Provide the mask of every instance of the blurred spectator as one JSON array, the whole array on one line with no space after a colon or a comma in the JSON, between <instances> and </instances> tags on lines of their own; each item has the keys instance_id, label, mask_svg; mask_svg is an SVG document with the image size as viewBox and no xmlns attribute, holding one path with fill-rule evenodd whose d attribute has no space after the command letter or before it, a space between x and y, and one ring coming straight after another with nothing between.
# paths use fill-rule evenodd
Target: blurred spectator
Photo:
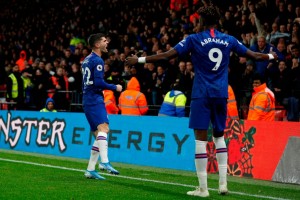
<instances>
[{"instance_id":1,"label":"blurred spectator","mask_svg":"<svg viewBox=\"0 0 300 200\"><path fill-rule=\"evenodd\" d=\"M267 82L268 87L272 89L273 88L271 76L278 70L277 63L274 61L255 61L255 65L256 67L255 71L261 75ZM257 39L257 44L254 45L250 47L251 50L255 52L265 53L276 52L278 56L278 60L283 60L284 58L282 54L272 45L266 42L266 38L263 36L258 36Z\"/></svg>"},{"instance_id":2,"label":"blurred spectator","mask_svg":"<svg viewBox=\"0 0 300 200\"><path fill-rule=\"evenodd\" d=\"M69 90L71 91L75 91L79 93L81 91L82 87L82 75L80 70L80 66L78 64L74 63L73 65L72 63L71 69L71 73L70 71L68 80L69 84Z\"/></svg>"},{"instance_id":3,"label":"blurred spectator","mask_svg":"<svg viewBox=\"0 0 300 200\"><path fill-rule=\"evenodd\" d=\"M252 60L248 60L246 63L246 67L242 75L241 80L241 84L239 96L241 97L240 104L239 104L241 111L241 117L242 119L246 119L248 114L249 106L251 100L253 85L252 87L253 82L254 70L254 63Z\"/></svg>"},{"instance_id":4,"label":"blurred spectator","mask_svg":"<svg viewBox=\"0 0 300 200\"><path fill-rule=\"evenodd\" d=\"M122 115L144 115L146 114L148 110L148 106L146 98L144 94L140 92L140 85L138 81L135 77L132 77L128 83L126 90L122 92L119 98L119 108L121 112Z\"/></svg>"},{"instance_id":5,"label":"blurred spectator","mask_svg":"<svg viewBox=\"0 0 300 200\"><path fill-rule=\"evenodd\" d=\"M227 108L227 119L231 119L238 120L239 118L238 112L236 98L235 100L235 95L230 85L228 85L228 91Z\"/></svg>"},{"instance_id":6,"label":"blurred spectator","mask_svg":"<svg viewBox=\"0 0 300 200\"><path fill-rule=\"evenodd\" d=\"M86 47L82 49L82 53L80 59L80 63L81 65L85 57L89 55L89 51Z\"/></svg>"},{"instance_id":7,"label":"blurred spectator","mask_svg":"<svg viewBox=\"0 0 300 200\"><path fill-rule=\"evenodd\" d=\"M55 110L55 103L53 99L52 98L48 98L46 101L45 106L44 108L39 111L42 112L57 112L57 110Z\"/></svg>"},{"instance_id":8,"label":"blurred spectator","mask_svg":"<svg viewBox=\"0 0 300 200\"><path fill-rule=\"evenodd\" d=\"M186 81L187 80L186 75L186 63L183 61L179 61L178 66L178 71L177 75L176 80L178 79L179 85L183 88L183 92L185 91Z\"/></svg>"},{"instance_id":9,"label":"blurred spectator","mask_svg":"<svg viewBox=\"0 0 300 200\"><path fill-rule=\"evenodd\" d=\"M40 68L35 71L35 75L33 77L33 84L32 97L33 103L37 109L38 110L42 109L44 106L44 102L46 101L47 97L47 91L49 87L50 81L49 79L45 78L44 74L43 76L43 72Z\"/></svg>"},{"instance_id":10,"label":"blurred spectator","mask_svg":"<svg viewBox=\"0 0 300 200\"><path fill-rule=\"evenodd\" d=\"M292 29L290 42L295 43L295 44L300 45L300 23L293 23L292 25Z\"/></svg>"},{"instance_id":11,"label":"blurred spectator","mask_svg":"<svg viewBox=\"0 0 300 200\"><path fill-rule=\"evenodd\" d=\"M176 11L181 11L189 6L189 1L187 0L171 0L170 3L170 9Z\"/></svg>"},{"instance_id":12,"label":"blurred spectator","mask_svg":"<svg viewBox=\"0 0 300 200\"><path fill-rule=\"evenodd\" d=\"M155 102L152 103L155 105L161 105L163 101L164 97L164 96L168 91L170 87L170 81L166 73L164 68L160 65L158 66L157 67L157 74L155 82L155 86L154 89L156 93L156 98Z\"/></svg>"},{"instance_id":13,"label":"blurred spectator","mask_svg":"<svg viewBox=\"0 0 300 200\"><path fill-rule=\"evenodd\" d=\"M86 44L85 40L77 36L74 36L74 34L70 41L70 46L69 46L71 51L74 52L76 47L80 44Z\"/></svg>"},{"instance_id":14,"label":"blurred spectator","mask_svg":"<svg viewBox=\"0 0 300 200\"><path fill-rule=\"evenodd\" d=\"M290 34L288 33L283 32L279 32L278 26L277 23L273 23L272 26L272 30L270 34L268 36L267 34L266 41L268 42L275 45L277 40L279 39L277 38L285 38L283 37L289 38L290 36Z\"/></svg>"},{"instance_id":15,"label":"blurred spectator","mask_svg":"<svg viewBox=\"0 0 300 200\"><path fill-rule=\"evenodd\" d=\"M292 59L291 74L291 88L290 88L292 92L291 96L288 98L287 107L287 120L290 121L299 121L299 110L300 90L300 63L299 58L295 57Z\"/></svg>"},{"instance_id":16,"label":"blurred spectator","mask_svg":"<svg viewBox=\"0 0 300 200\"><path fill-rule=\"evenodd\" d=\"M53 100L56 102L60 102L59 103L56 107L60 110L67 110L69 105L69 84L67 76L65 74L63 67L59 67L56 69L56 73L55 75L51 77L52 83L55 89L55 92L53 96Z\"/></svg>"},{"instance_id":17,"label":"blurred spectator","mask_svg":"<svg viewBox=\"0 0 300 200\"><path fill-rule=\"evenodd\" d=\"M253 88L254 92L253 92L251 101L249 107L249 111L247 120L255 120L270 121L274 121L275 117L275 97L273 92L267 87L264 79L260 74L256 73L253 78Z\"/></svg>"},{"instance_id":18,"label":"blurred spectator","mask_svg":"<svg viewBox=\"0 0 300 200\"><path fill-rule=\"evenodd\" d=\"M19 66L16 64L12 69L12 73L9 74L6 84L6 90L7 88L6 94L7 102L13 103L9 105L9 110L20 110L24 109L24 105L25 97L24 95L25 91L25 86L23 78L22 78L19 70Z\"/></svg>"},{"instance_id":19,"label":"blurred spectator","mask_svg":"<svg viewBox=\"0 0 300 200\"><path fill-rule=\"evenodd\" d=\"M191 95L193 83L195 74L194 74L192 62L188 61L187 63L186 61L186 67L185 76L186 74L185 79L186 77L185 84L185 89L184 87L185 92L184 92L187 98L187 105L190 105L191 99Z\"/></svg>"},{"instance_id":20,"label":"blurred spectator","mask_svg":"<svg viewBox=\"0 0 300 200\"><path fill-rule=\"evenodd\" d=\"M104 79L107 80L111 80L112 82L111 70L111 66L109 64L105 63L104 66Z\"/></svg>"},{"instance_id":21,"label":"blurred spectator","mask_svg":"<svg viewBox=\"0 0 300 200\"><path fill-rule=\"evenodd\" d=\"M283 105L283 100L291 96L291 76L289 68L288 70L285 61L280 61L278 67L279 69L277 73L275 74L274 75L273 79L274 87L274 91L276 102L276 104L281 105Z\"/></svg>"},{"instance_id":22,"label":"blurred spectator","mask_svg":"<svg viewBox=\"0 0 300 200\"><path fill-rule=\"evenodd\" d=\"M122 73L122 79L126 81L126 85L128 81L129 81L131 77L131 69L129 65L124 65L124 69Z\"/></svg>"},{"instance_id":23,"label":"blurred spectator","mask_svg":"<svg viewBox=\"0 0 300 200\"><path fill-rule=\"evenodd\" d=\"M24 70L27 63L28 62L25 62L27 58L26 53L26 51L22 50L20 53L20 57L16 62L16 63L19 67L20 72L22 72Z\"/></svg>"},{"instance_id":24,"label":"blurred spectator","mask_svg":"<svg viewBox=\"0 0 300 200\"><path fill-rule=\"evenodd\" d=\"M225 10L224 20L221 25L222 25L222 29L224 29L224 33L225 32L229 34L232 34L234 32L235 22L233 18L233 13L228 10L226 12Z\"/></svg>"},{"instance_id":25,"label":"blurred spectator","mask_svg":"<svg viewBox=\"0 0 300 200\"><path fill-rule=\"evenodd\" d=\"M105 107L107 112L107 114L118 114L119 110L118 106L116 104L116 99L114 95L114 92L111 90L103 90L104 98Z\"/></svg>"},{"instance_id":26,"label":"blurred spectator","mask_svg":"<svg viewBox=\"0 0 300 200\"><path fill-rule=\"evenodd\" d=\"M164 100L159 111L158 115L161 116L168 116L181 117L185 117L185 107L187 98L186 97L183 92L180 91L179 85L178 83L174 83L171 87L171 91L167 92L167 93L164 98Z\"/></svg>"},{"instance_id":27,"label":"blurred spectator","mask_svg":"<svg viewBox=\"0 0 300 200\"><path fill-rule=\"evenodd\" d=\"M287 56L287 52L286 45L285 43L278 43L277 46L278 51L283 55L284 59L285 60Z\"/></svg>"},{"instance_id":28,"label":"blurred spectator","mask_svg":"<svg viewBox=\"0 0 300 200\"><path fill-rule=\"evenodd\" d=\"M243 33L241 34L242 42L245 46L249 48L249 47L253 45L254 39L254 38L251 33L247 33L245 34Z\"/></svg>"},{"instance_id":29,"label":"blurred spectator","mask_svg":"<svg viewBox=\"0 0 300 200\"><path fill-rule=\"evenodd\" d=\"M71 96L72 103L78 103L82 102L81 94L82 86L82 74L80 70L80 66L76 63L73 63L71 67L71 71L68 78L69 85L69 89Z\"/></svg>"},{"instance_id":30,"label":"blurred spectator","mask_svg":"<svg viewBox=\"0 0 300 200\"><path fill-rule=\"evenodd\" d=\"M142 77L139 79L138 79L141 83L141 92L145 94L147 101L149 104L150 105L156 105L157 91L156 93L155 86L156 82L157 74L155 67L156 66L152 63L145 63L144 66L142 73ZM131 72L132 76L134 76L134 72L136 69L135 67L131 67Z\"/></svg>"},{"instance_id":31,"label":"blurred spectator","mask_svg":"<svg viewBox=\"0 0 300 200\"><path fill-rule=\"evenodd\" d=\"M30 73L24 70L23 71L21 74L22 80L23 78L24 88L24 97L25 108L28 108L33 106L32 97L31 98L32 94L33 86L32 80L32 76L34 76Z\"/></svg>"},{"instance_id":32,"label":"blurred spectator","mask_svg":"<svg viewBox=\"0 0 300 200\"><path fill-rule=\"evenodd\" d=\"M118 71L118 78L125 83L129 76L124 79L123 73L128 74L124 69L124 58L140 51L154 54L169 50L179 40L190 34L202 30L200 16L196 11L205 1L173 0L168 2L155 0L151 1L126 1L126 4L121 4L117 1L101 1L101 6L95 1L91 1L87 4L80 1L54 1L36 1L24 0L22 4L16 4L9 0L1 4L0 11L3 21L1 25L2 31L0 43L0 84L4 83L8 76L4 71L4 67L8 68L9 64L13 66L19 59L19 53L25 52L28 64L32 66L33 81L37 68L41 68L40 74L46 77L59 66L64 67L69 78L72 72L71 65L81 63L90 52L85 41L87 32L102 32L107 33L108 39L112 39L109 48L114 52L118 67L113 64L106 74L106 78L114 78ZM291 69L292 63L291 46L299 45L300 35L300 3L296 1L278 1L271 3L265 0L257 1L244 0L231 2L218 0L213 2L219 6L221 17L219 21L221 30L231 33L248 47L254 46L257 35L263 35L269 38L274 45L273 50L278 49L286 60L287 69ZM131 76L137 77L141 84L141 90L146 95L149 104L154 104L157 100L155 92L155 84L149 84L151 79L156 78L157 73L149 79L148 71L136 66L130 68ZM167 80L170 84L176 80L178 60L173 58L167 65L161 64L167 75ZM263 69L257 69L269 78L268 87L275 89L270 80L278 72L277 62L265 70L270 62L266 62ZM187 73L182 83L187 97L187 105L189 105L189 85ZM101 19L92 13L106 12L108 17ZM233 84L231 85L235 92L241 88L246 86ZM37 11L46 15L31 15ZM179 60L185 62L190 61L188 57ZM48 71L48 62L52 65L53 69ZM44 104L44 100L39 103L39 108ZM59 9L66 6L70 9ZM35 99L38 95L31 94ZM43 91L49 88L43 86ZM34 29L30 28L34 22ZM270 51L266 47L265 51ZM169 86L166 91L170 90Z\"/></svg>"}]
</instances>

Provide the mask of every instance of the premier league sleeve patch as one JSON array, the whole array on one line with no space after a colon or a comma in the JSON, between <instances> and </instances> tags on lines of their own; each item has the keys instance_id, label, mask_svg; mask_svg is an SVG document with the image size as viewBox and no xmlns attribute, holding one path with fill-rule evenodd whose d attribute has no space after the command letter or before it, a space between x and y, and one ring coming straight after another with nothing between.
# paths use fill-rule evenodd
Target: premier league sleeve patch
<instances>
[{"instance_id":1,"label":"premier league sleeve patch","mask_svg":"<svg viewBox=\"0 0 300 200\"><path fill-rule=\"evenodd\" d=\"M103 70L103 66L101 65L97 65L96 69L99 71L102 71Z\"/></svg>"}]
</instances>

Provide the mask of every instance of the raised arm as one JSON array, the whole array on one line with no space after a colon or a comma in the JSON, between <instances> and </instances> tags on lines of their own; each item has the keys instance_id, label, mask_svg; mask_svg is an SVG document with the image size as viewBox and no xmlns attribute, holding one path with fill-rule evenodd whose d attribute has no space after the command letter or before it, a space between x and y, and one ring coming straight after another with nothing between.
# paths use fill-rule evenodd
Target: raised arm
<instances>
[{"instance_id":1,"label":"raised arm","mask_svg":"<svg viewBox=\"0 0 300 200\"><path fill-rule=\"evenodd\" d=\"M246 56L255 60L277 60L278 58L278 54L277 56L276 52L270 52L269 54L265 54L257 52L251 51L253 50L248 49L246 53Z\"/></svg>"},{"instance_id":2,"label":"raised arm","mask_svg":"<svg viewBox=\"0 0 300 200\"><path fill-rule=\"evenodd\" d=\"M126 64L132 66L130 65L135 65L137 63L151 63L162 60L168 60L177 57L178 54L176 50L172 48L172 49L166 52L154 55L143 57L139 57L139 58L135 55L130 56L132 57L127 57L126 60Z\"/></svg>"}]
</instances>

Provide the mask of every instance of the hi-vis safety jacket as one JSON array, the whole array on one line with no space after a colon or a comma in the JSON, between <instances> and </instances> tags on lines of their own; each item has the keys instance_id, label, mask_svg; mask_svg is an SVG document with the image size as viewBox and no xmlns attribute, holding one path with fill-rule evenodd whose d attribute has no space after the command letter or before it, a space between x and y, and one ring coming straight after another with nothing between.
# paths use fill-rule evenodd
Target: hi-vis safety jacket
<instances>
[{"instance_id":1,"label":"hi-vis safety jacket","mask_svg":"<svg viewBox=\"0 0 300 200\"><path fill-rule=\"evenodd\" d=\"M119 109L116 104L116 100L114 94L114 92L110 90L103 90L104 97L104 101L107 113L110 114L118 114L119 110Z\"/></svg>"},{"instance_id":2,"label":"hi-vis safety jacket","mask_svg":"<svg viewBox=\"0 0 300 200\"><path fill-rule=\"evenodd\" d=\"M12 81L12 84L11 97L7 94L7 98L17 98L19 96L18 91L19 88L18 83L16 76L12 73L8 76ZM23 81L23 84L22 86L25 90L25 86L24 79L21 77Z\"/></svg>"},{"instance_id":3,"label":"hi-vis safety jacket","mask_svg":"<svg viewBox=\"0 0 300 200\"><path fill-rule=\"evenodd\" d=\"M52 98L48 98L46 101L45 106L45 108L41 109L40 112L57 112L57 110L53 109L54 110L49 110L48 107L49 102L52 102L55 106L55 103L53 99Z\"/></svg>"},{"instance_id":4,"label":"hi-vis safety jacket","mask_svg":"<svg viewBox=\"0 0 300 200\"><path fill-rule=\"evenodd\" d=\"M228 85L228 91L227 108L227 118L232 119L239 119L236 100L235 97L235 95L230 85Z\"/></svg>"},{"instance_id":5,"label":"hi-vis safety jacket","mask_svg":"<svg viewBox=\"0 0 300 200\"><path fill-rule=\"evenodd\" d=\"M169 116L184 117L185 115L186 96L181 91L175 90L171 90L165 95L164 100L159 111L159 116Z\"/></svg>"},{"instance_id":6,"label":"hi-vis safety jacket","mask_svg":"<svg viewBox=\"0 0 300 200\"><path fill-rule=\"evenodd\" d=\"M275 117L275 97L273 92L268 88L267 87L265 83L255 88L254 87L254 92L253 92L251 101L249 107L249 111L247 120L255 120L270 121L274 121Z\"/></svg>"},{"instance_id":7,"label":"hi-vis safety jacket","mask_svg":"<svg viewBox=\"0 0 300 200\"><path fill-rule=\"evenodd\" d=\"M138 81L135 77L132 77L128 83L127 85L127 89L121 93L120 97L119 98L119 109L121 110L121 114L124 115L145 115L148 110L148 107L146 98L144 94L140 92L140 85Z\"/></svg>"}]
</instances>

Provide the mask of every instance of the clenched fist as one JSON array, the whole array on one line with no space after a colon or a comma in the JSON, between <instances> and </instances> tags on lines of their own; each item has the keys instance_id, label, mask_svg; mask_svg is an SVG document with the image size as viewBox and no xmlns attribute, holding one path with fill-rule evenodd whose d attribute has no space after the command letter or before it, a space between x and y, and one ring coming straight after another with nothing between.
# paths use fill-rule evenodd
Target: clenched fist
<instances>
[{"instance_id":1,"label":"clenched fist","mask_svg":"<svg viewBox=\"0 0 300 200\"><path fill-rule=\"evenodd\" d=\"M122 90L122 85L118 85L120 84L116 85L117 89L116 87L116 91L121 92Z\"/></svg>"},{"instance_id":2,"label":"clenched fist","mask_svg":"<svg viewBox=\"0 0 300 200\"><path fill-rule=\"evenodd\" d=\"M138 57L135 55L130 56L132 57L127 57L125 61L125 64L131 66L136 64L137 62L138 64Z\"/></svg>"}]
</instances>

